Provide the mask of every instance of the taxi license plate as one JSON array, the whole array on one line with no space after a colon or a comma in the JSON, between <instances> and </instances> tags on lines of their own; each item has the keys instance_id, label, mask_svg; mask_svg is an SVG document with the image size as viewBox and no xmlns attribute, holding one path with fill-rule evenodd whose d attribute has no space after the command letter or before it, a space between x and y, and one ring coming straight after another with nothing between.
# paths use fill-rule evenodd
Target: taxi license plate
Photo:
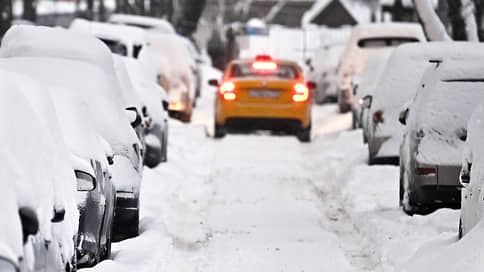
<instances>
[{"instance_id":1,"label":"taxi license plate","mask_svg":"<svg viewBox=\"0 0 484 272\"><path fill-rule=\"evenodd\" d=\"M249 93L250 97L261 98L277 98L280 96L280 92L279 91L269 90L249 90Z\"/></svg>"}]
</instances>

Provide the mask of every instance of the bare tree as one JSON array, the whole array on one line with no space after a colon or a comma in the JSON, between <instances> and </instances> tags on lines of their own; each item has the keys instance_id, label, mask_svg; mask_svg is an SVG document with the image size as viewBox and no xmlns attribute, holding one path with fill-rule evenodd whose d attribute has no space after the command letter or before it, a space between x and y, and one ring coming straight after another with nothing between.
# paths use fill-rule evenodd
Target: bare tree
<instances>
[{"instance_id":1,"label":"bare tree","mask_svg":"<svg viewBox=\"0 0 484 272\"><path fill-rule=\"evenodd\" d=\"M444 26L437 15L434 9L431 1L425 0L414 0L414 5L416 9L421 23L428 39L432 41L446 41L451 40Z\"/></svg>"},{"instance_id":2,"label":"bare tree","mask_svg":"<svg viewBox=\"0 0 484 272\"><path fill-rule=\"evenodd\" d=\"M11 25L12 15L12 1L10 0L0 0L0 9L1 13L0 20L0 36L4 36L3 35L8 29Z\"/></svg>"},{"instance_id":3,"label":"bare tree","mask_svg":"<svg viewBox=\"0 0 484 272\"><path fill-rule=\"evenodd\" d=\"M452 37L454 40L475 41L479 41L477 28L475 8L474 4L472 0L448 0L449 10L449 15L450 21L452 28Z\"/></svg>"},{"instance_id":4,"label":"bare tree","mask_svg":"<svg viewBox=\"0 0 484 272\"><path fill-rule=\"evenodd\" d=\"M34 0L23 0L23 11L22 18L29 21L34 22L36 22L36 1Z\"/></svg>"}]
</instances>

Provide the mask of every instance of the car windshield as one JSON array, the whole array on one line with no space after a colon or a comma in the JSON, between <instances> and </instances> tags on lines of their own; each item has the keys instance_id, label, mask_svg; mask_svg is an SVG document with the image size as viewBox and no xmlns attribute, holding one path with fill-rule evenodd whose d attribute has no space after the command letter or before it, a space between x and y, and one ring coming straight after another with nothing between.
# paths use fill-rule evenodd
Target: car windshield
<instances>
[{"instance_id":1,"label":"car windshield","mask_svg":"<svg viewBox=\"0 0 484 272\"><path fill-rule=\"evenodd\" d=\"M241 63L239 64L233 64L231 70L230 75L232 78L253 77L276 77L286 79L298 79L298 71L294 65L282 64L278 65L277 69L273 70L254 70L250 63Z\"/></svg>"},{"instance_id":2,"label":"car windshield","mask_svg":"<svg viewBox=\"0 0 484 272\"><path fill-rule=\"evenodd\" d=\"M363 48L373 48L390 47L394 47L398 46L402 44L413 42L417 42L420 41L416 38L412 37L375 37L371 38L367 38L361 39L358 42L358 47Z\"/></svg>"},{"instance_id":3,"label":"car windshield","mask_svg":"<svg viewBox=\"0 0 484 272\"><path fill-rule=\"evenodd\" d=\"M107 39L99 39L105 44L106 44L112 53L117 54L123 56L127 56L127 47L123 44L118 41Z\"/></svg>"}]
</instances>

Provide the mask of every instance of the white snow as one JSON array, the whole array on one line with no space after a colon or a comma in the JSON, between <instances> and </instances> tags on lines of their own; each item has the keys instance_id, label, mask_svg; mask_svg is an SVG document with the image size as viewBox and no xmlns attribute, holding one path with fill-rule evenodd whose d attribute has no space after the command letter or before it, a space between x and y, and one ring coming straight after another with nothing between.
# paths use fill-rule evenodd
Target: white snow
<instances>
[{"instance_id":1,"label":"white snow","mask_svg":"<svg viewBox=\"0 0 484 272\"><path fill-rule=\"evenodd\" d=\"M393 166L367 166L367 148L361 144L360 131L342 132L350 126L351 116L338 114L335 106L313 107L313 144L302 145L292 136L277 136L261 133L254 135L231 135L217 141L207 137L213 127L213 101L216 89L206 86L206 78L220 78L220 73L205 66L203 70L204 88L191 124L187 125L172 120L170 124L170 161L154 169L146 169L141 192L141 233L139 237L113 245L113 260L105 261L89 271L321 271L396 271L426 242L456 234L458 211L444 209L428 216L406 216L398 206L398 168Z\"/></svg>"},{"instance_id":2,"label":"white snow","mask_svg":"<svg viewBox=\"0 0 484 272\"><path fill-rule=\"evenodd\" d=\"M127 25L132 26L148 29L152 29L154 31L166 34L176 34L175 30L169 22L164 19L136 15L118 14L112 14L108 20L110 23Z\"/></svg>"}]
</instances>

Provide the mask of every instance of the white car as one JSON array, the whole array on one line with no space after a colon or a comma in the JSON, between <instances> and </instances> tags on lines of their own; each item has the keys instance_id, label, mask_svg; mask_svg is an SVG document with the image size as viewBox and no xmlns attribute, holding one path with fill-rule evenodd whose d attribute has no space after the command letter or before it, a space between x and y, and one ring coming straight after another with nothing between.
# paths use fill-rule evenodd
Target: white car
<instances>
[{"instance_id":1,"label":"white car","mask_svg":"<svg viewBox=\"0 0 484 272\"><path fill-rule=\"evenodd\" d=\"M464 152L464 156L460 176L460 182L462 186L461 211L459 226L459 238L461 238L475 227L481 221L484 204L483 172L484 166L484 151L482 141L484 134L484 108L482 102L474 112L471 117L467 127L467 137Z\"/></svg>"},{"instance_id":2,"label":"white car","mask_svg":"<svg viewBox=\"0 0 484 272\"><path fill-rule=\"evenodd\" d=\"M371 106L369 113L367 139L368 137L369 160L370 164L377 163L387 163L399 165L399 148L404 130L404 126L398 122L398 115L402 107L413 98L419 85L419 81L423 74L426 68L441 60L466 59L470 60L477 57L484 57L484 46L478 43L462 42L430 42L428 43L416 43L403 45L395 50L390 59L383 75L377 84L374 93L370 96L366 98L367 102L367 106Z\"/></svg>"},{"instance_id":3,"label":"white car","mask_svg":"<svg viewBox=\"0 0 484 272\"><path fill-rule=\"evenodd\" d=\"M163 19L145 16L136 15L118 14L112 14L108 21L109 23L126 25L131 26L147 29L155 30L158 32L166 34L176 34L174 27L168 21Z\"/></svg>"},{"instance_id":4,"label":"white car","mask_svg":"<svg viewBox=\"0 0 484 272\"><path fill-rule=\"evenodd\" d=\"M37 83L24 76L1 70L0 77L2 83L0 105L1 110L0 135L3 146L0 156L2 167L0 178L3 187L1 228L0 241L0 259L2 270L6 262L10 264L10 270L7 266L6 271L63 271L73 266L74 256L74 239L77 229L78 214L75 202L75 193L76 183L66 146L61 138L56 117L48 104L42 104L49 100L40 96L27 98L26 95L39 91ZM31 136L35 131L35 137Z\"/></svg>"},{"instance_id":5,"label":"white car","mask_svg":"<svg viewBox=\"0 0 484 272\"><path fill-rule=\"evenodd\" d=\"M168 93L170 103L169 108L170 114L185 122L190 122L193 108L195 104L196 96L196 76L195 74L196 64L193 58L191 58L186 48L186 40L176 35L169 35L150 32L149 36L150 46L150 50L154 57L157 67L159 78L159 83ZM166 52L170 52L168 55Z\"/></svg>"},{"instance_id":6,"label":"white car","mask_svg":"<svg viewBox=\"0 0 484 272\"><path fill-rule=\"evenodd\" d=\"M89 35L57 28L22 26L14 26L4 36L0 50L0 57L4 58L1 66L10 69L14 67L24 70L30 68L30 75L49 86L57 86L65 88L73 88L82 93L86 103L94 114L104 118L96 118L93 122L98 132L112 147L114 164L110 168L116 188L117 203L114 232L115 240L134 236L138 233L139 221L139 195L143 166L143 162L141 154L141 145L131 125L135 128L139 123L135 114L123 110L123 104L120 87L116 78L111 52L97 39Z\"/></svg>"},{"instance_id":7,"label":"white car","mask_svg":"<svg viewBox=\"0 0 484 272\"><path fill-rule=\"evenodd\" d=\"M354 96L352 85L353 77L358 76L364 71L369 57L376 54L380 54L385 51L405 43L426 41L426 39L420 24L412 23L383 23L377 24L360 25L353 28L350 38L342 55L338 70L338 104L341 112L347 112L351 110Z\"/></svg>"},{"instance_id":8,"label":"white car","mask_svg":"<svg viewBox=\"0 0 484 272\"><path fill-rule=\"evenodd\" d=\"M69 29L78 32L90 34L96 37L109 47L112 52L119 55L133 58L137 58L142 48L146 46L147 42L144 30L134 27L123 25L118 25L107 23L95 22L77 18L70 25Z\"/></svg>"},{"instance_id":9,"label":"white car","mask_svg":"<svg viewBox=\"0 0 484 272\"><path fill-rule=\"evenodd\" d=\"M467 137L467 124L476 106L484 100L484 67L479 60L473 61L445 61L427 68L418 86L417 92L411 104L404 107L399 116L400 122L406 126L400 150L400 202L405 212L409 214L418 213L425 213L440 207L459 208L461 203L461 196L459 178L465 141Z\"/></svg>"}]
</instances>

